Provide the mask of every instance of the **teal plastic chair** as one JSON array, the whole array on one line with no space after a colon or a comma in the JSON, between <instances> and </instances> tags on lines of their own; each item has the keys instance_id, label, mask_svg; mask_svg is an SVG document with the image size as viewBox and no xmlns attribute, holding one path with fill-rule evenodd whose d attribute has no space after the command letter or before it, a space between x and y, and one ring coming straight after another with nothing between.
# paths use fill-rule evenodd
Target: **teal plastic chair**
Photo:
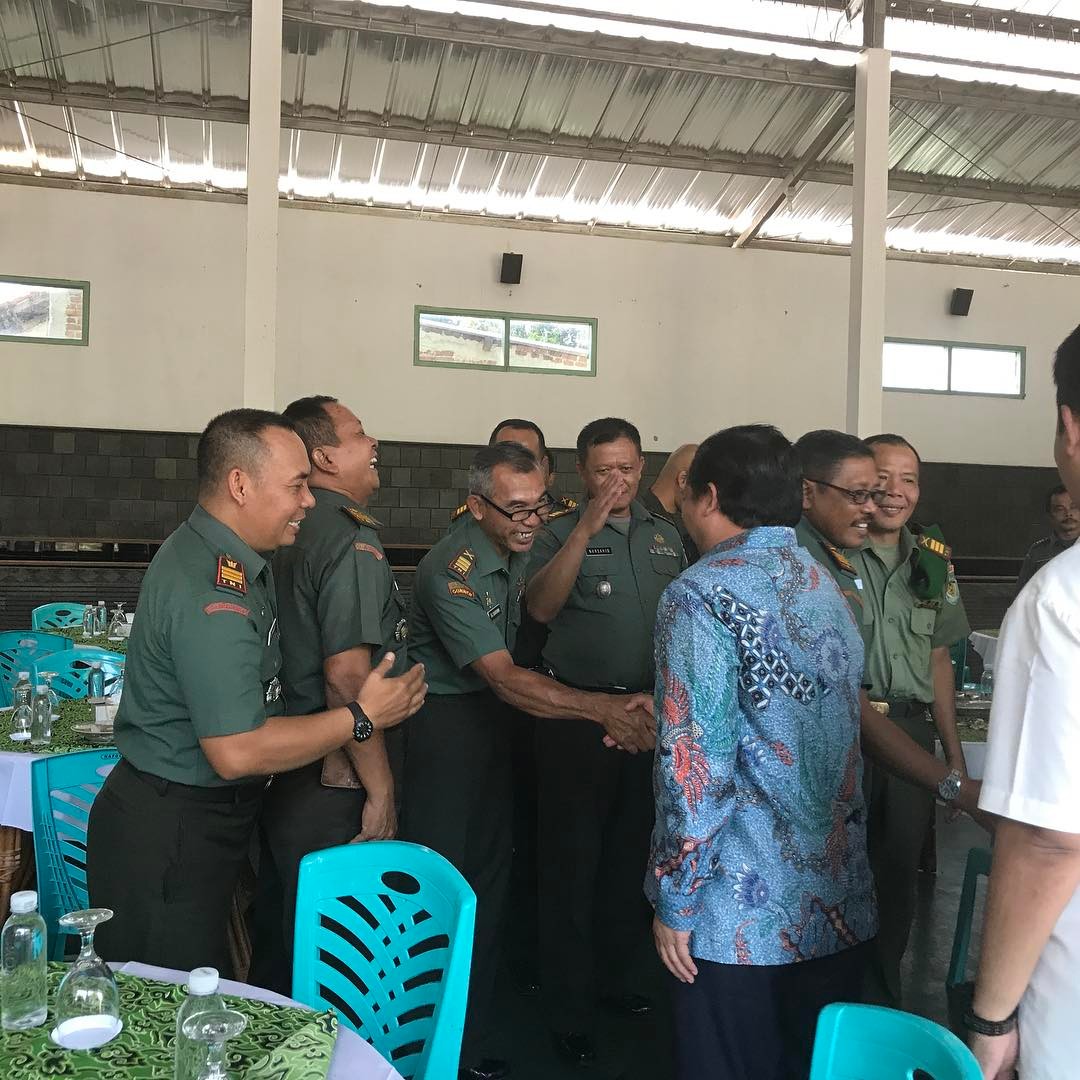
<instances>
[{"instance_id":1,"label":"teal plastic chair","mask_svg":"<svg viewBox=\"0 0 1080 1080\"><path fill-rule=\"evenodd\" d=\"M106 696L110 695L123 674L125 657L121 654L91 646L76 646L70 650L41 659L34 665L37 671L47 670L55 675L50 684L60 698L81 699L88 697L88 681L93 662L101 662L103 671Z\"/></svg>"},{"instance_id":2,"label":"teal plastic chair","mask_svg":"<svg viewBox=\"0 0 1080 1080\"><path fill-rule=\"evenodd\" d=\"M978 877L989 877L992 861L992 852L986 848L971 848L968 854L956 921L951 960L946 982L946 991L950 1028L959 1035L963 1030L962 1018L972 1001L974 985L966 976L972 931Z\"/></svg>"},{"instance_id":3,"label":"teal plastic chair","mask_svg":"<svg viewBox=\"0 0 1080 1080\"><path fill-rule=\"evenodd\" d=\"M927 1080L982 1080L982 1072L971 1052L952 1032L924 1018L907 1013L875 1006L848 1004L832 1004L823 1009L819 1016L809 1080Z\"/></svg>"},{"instance_id":4,"label":"teal plastic chair","mask_svg":"<svg viewBox=\"0 0 1080 1080\"><path fill-rule=\"evenodd\" d=\"M82 626L84 612L86 605L72 602L60 602L41 605L32 610L32 627L36 630L50 630L63 629Z\"/></svg>"},{"instance_id":5,"label":"teal plastic chair","mask_svg":"<svg viewBox=\"0 0 1080 1080\"><path fill-rule=\"evenodd\" d=\"M475 895L463 877L445 858L426 847L395 841L344 845L309 854L300 863L294 939L293 998L315 1009L334 1009L340 1020L365 1038L407 1080L444 1080L457 1074L467 997L475 917Z\"/></svg>"},{"instance_id":6,"label":"teal plastic chair","mask_svg":"<svg viewBox=\"0 0 1080 1080\"><path fill-rule=\"evenodd\" d=\"M74 642L65 636L37 631L0 631L0 708L12 705L11 691L17 680L19 672L25 670L33 674L34 665L40 657L74 648Z\"/></svg>"},{"instance_id":7,"label":"teal plastic chair","mask_svg":"<svg viewBox=\"0 0 1080 1080\"><path fill-rule=\"evenodd\" d=\"M63 914L88 907L86 876L86 834L91 807L107 776L121 758L116 749L96 749L43 757L31 763L31 780L34 848L40 911L46 923L50 957L55 960L63 960L66 934L59 929L58 920Z\"/></svg>"}]
</instances>

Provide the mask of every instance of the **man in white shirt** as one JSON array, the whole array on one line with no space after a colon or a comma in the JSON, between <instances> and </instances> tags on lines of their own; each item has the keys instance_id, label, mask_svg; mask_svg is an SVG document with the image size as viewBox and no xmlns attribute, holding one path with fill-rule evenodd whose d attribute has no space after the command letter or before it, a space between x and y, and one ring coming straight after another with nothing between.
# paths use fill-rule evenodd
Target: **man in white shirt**
<instances>
[{"instance_id":1,"label":"man in white shirt","mask_svg":"<svg viewBox=\"0 0 1080 1080\"><path fill-rule=\"evenodd\" d=\"M987 1080L1011 1080L1017 1067L1024 1080L1074 1080L1080 1073L1080 701L1074 679L1080 664L1080 547L1073 547L1048 564L1026 585L1009 610L1002 628L995 669L995 691L980 808L1000 816L988 894L981 960L973 1004L965 1019L972 1047ZM1055 457L1061 477L1074 501L1080 500L1080 326L1058 348L1054 365L1058 412Z\"/></svg>"}]
</instances>

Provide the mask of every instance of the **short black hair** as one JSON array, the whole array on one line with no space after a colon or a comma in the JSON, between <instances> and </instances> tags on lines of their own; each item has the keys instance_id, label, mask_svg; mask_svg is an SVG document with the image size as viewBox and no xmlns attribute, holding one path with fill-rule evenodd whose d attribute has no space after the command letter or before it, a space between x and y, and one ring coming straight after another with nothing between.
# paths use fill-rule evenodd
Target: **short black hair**
<instances>
[{"instance_id":1,"label":"short black hair","mask_svg":"<svg viewBox=\"0 0 1080 1080\"><path fill-rule=\"evenodd\" d=\"M1052 488L1047 494L1045 501L1045 507L1046 513L1050 513L1052 509L1052 500L1056 497L1068 493L1064 484L1060 483Z\"/></svg>"},{"instance_id":2,"label":"short black hair","mask_svg":"<svg viewBox=\"0 0 1080 1080\"><path fill-rule=\"evenodd\" d=\"M294 424L284 415L266 410L241 408L224 412L210 421L200 437L197 449L197 475L199 496L214 493L233 467L251 473L257 472L268 449L260 436L268 428L280 428L295 432Z\"/></svg>"},{"instance_id":3,"label":"short black hair","mask_svg":"<svg viewBox=\"0 0 1080 1080\"><path fill-rule=\"evenodd\" d=\"M303 441L310 460L315 449L324 446L338 446L339 442L334 425L325 408L326 405L338 403L338 398L326 395L315 395L299 399L289 404L282 414L292 422L296 431Z\"/></svg>"},{"instance_id":4,"label":"short black hair","mask_svg":"<svg viewBox=\"0 0 1080 1080\"><path fill-rule=\"evenodd\" d=\"M629 439L634 445L639 455L641 454L641 438L638 428L626 419L607 417L592 421L583 428L578 436L576 446L578 461L584 466L590 448L610 443L622 438Z\"/></svg>"},{"instance_id":5,"label":"short black hair","mask_svg":"<svg viewBox=\"0 0 1080 1080\"><path fill-rule=\"evenodd\" d=\"M544 454L548 467L549 475L554 475L557 471L555 454L550 448L544 447Z\"/></svg>"},{"instance_id":6,"label":"short black hair","mask_svg":"<svg viewBox=\"0 0 1080 1080\"><path fill-rule=\"evenodd\" d=\"M915 447L903 436L893 433L883 433L868 437L864 441L867 446L872 447L876 445L896 446L903 447L911 451L920 467L922 463L922 459Z\"/></svg>"},{"instance_id":7,"label":"short black hair","mask_svg":"<svg viewBox=\"0 0 1080 1080\"><path fill-rule=\"evenodd\" d=\"M546 440L543 432L537 424L529 420L518 418L510 418L502 421L493 429L488 441L489 446L494 445L498 436L504 429L529 430L535 434L539 443L541 455L545 454L547 450Z\"/></svg>"},{"instance_id":8,"label":"short black hair","mask_svg":"<svg viewBox=\"0 0 1080 1080\"><path fill-rule=\"evenodd\" d=\"M493 471L498 465L507 465L515 473L526 474L540 468L538 461L527 448L518 443L510 441L497 443L477 450L470 467L468 477L468 493L491 498L494 490Z\"/></svg>"},{"instance_id":9,"label":"short black hair","mask_svg":"<svg viewBox=\"0 0 1080 1080\"><path fill-rule=\"evenodd\" d=\"M1057 429L1061 431L1060 406L1067 406L1075 415L1080 416L1080 325L1068 335L1057 349L1053 365L1053 376L1056 388L1056 403L1058 407Z\"/></svg>"},{"instance_id":10,"label":"short black hair","mask_svg":"<svg viewBox=\"0 0 1080 1080\"><path fill-rule=\"evenodd\" d=\"M873 460L873 452L865 442L853 435L836 430L819 429L804 434L794 445L794 451L801 468L801 475L804 479L827 483L832 481L844 461L854 458Z\"/></svg>"},{"instance_id":11,"label":"short black hair","mask_svg":"<svg viewBox=\"0 0 1080 1080\"><path fill-rule=\"evenodd\" d=\"M790 441L775 426L756 424L731 427L713 434L700 445L689 468L687 483L696 496L704 494L709 484L714 484L721 512L737 526L747 529L762 526L796 526L802 513L802 492L799 460Z\"/></svg>"}]
</instances>

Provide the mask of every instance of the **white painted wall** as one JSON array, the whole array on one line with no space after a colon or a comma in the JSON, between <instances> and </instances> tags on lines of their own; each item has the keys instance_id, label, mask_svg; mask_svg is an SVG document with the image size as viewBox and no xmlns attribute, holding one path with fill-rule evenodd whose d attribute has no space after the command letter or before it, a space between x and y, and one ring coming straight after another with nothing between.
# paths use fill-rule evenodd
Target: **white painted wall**
<instances>
[{"instance_id":1,"label":"white painted wall","mask_svg":"<svg viewBox=\"0 0 1080 1080\"><path fill-rule=\"evenodd\" d=\"M733 422L770 420L795 437L810 428L842 424L847 332L848 259L645 240L583 236L289 208L280 215L277 403L308 393L330 392L350 403L382 439L475 443L505 414L535 416L555 445L570 445L582 423L600 414L625 414L640 424L646 448L664 450ZM217 411L240 404L243 209L239 206L0 185L0 273L91 279L91 347L0 344L4 378L0 422L193 431ZM888 272L888 335L1027 346L1029 395L1022 401L888 393L884 405L886 426L909 435L928 460L1048 465L1053 395L1048 369L1052 351L1080 316L1080 279L892 262ZM413 367L413 308L416 303L598 317L599 371L596 378ZM523 281L517 288L497 284L499 254L509 249L525 254ZM946 314L953 287L976 289L970 317L959 319Z\"/></svg>"}]
</instances>

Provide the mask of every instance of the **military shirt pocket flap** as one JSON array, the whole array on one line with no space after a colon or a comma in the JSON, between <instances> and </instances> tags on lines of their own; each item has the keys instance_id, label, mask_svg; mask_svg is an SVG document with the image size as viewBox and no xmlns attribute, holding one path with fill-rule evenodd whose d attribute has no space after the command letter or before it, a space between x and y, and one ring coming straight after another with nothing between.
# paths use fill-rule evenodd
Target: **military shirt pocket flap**
<instances>
[{"instance_id":1,"label":"military shirt pocket flap","mask_svg":"<svg viewBox=\"0 0 1080 1080\"><path fill-rule=\"evenodd\" d=\"M917 635L928 636L933 634L935 628L937 613L934 609L917 607L912 610L910 623L912 632Z\"/></svg>"},{"instance_id":2,"label":"military shirt pocket flap","mask_svg":"<svg viewBox=\"0 0 1080 1080\"><path fill-rule=\"evenodd\" d=\"M677 576L681 572L681 568L680 560L676 557L665 555L651 555L650 560L654 571L661 575L673 578Z\"/></svg>"},{"instance_id":3,"label":"military shirt pocket flap","mask_svg":"<svg viewBox=\"0 0 1080 1080\"><path fill-rule=\"evenodd\" d=\"M588 554L583 558L580 571L580 575L587 578L610 577L615 570L614 560L609 550L595 554Z\"/></svg>"}]
</instances>

